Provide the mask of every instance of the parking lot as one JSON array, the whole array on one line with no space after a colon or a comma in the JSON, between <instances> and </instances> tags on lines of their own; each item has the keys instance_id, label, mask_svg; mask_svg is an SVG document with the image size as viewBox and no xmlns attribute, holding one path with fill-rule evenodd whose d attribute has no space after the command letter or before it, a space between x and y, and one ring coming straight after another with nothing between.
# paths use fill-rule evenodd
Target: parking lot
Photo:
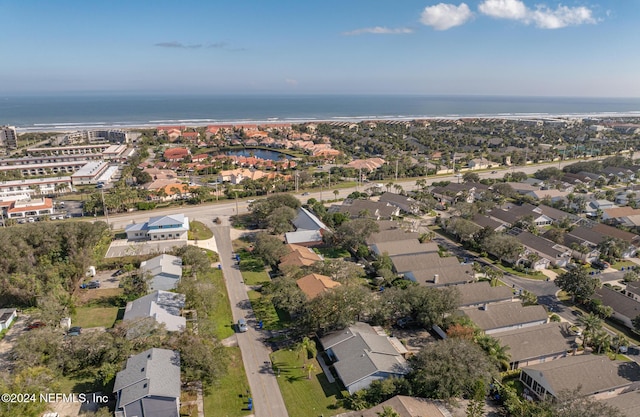
<instances>
[{"instance_id":1,"label":"parking lot","mask_svg":"<svg viewBox=\"0 0 640 417\"><path fill-rule=\"evenodd\" d=\"M114 258L119 257L144 255L156 253L161 254L172 250L173 248L185 246L188 242L184 240L146 241L131 241L124 239L119 239L112 242L104 258Z\"/></svg>"}]
</instances>

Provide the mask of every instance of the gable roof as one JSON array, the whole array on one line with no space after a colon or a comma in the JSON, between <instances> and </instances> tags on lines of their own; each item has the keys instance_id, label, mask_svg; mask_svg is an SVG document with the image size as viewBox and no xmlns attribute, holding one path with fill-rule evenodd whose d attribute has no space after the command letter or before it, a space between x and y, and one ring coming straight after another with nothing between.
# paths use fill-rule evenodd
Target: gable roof
<instances>
[{"instance_id":1,"label":"gable roof","mask_svg":"<svg viewBox=\"0 0 640 417\"><path fill-rule=\"evenodd\" d=\"M369 245L376 243L389 242L394 242L406 240L411 239L418 239L420 235L416 232L409 232L405 230L400 228L392 229L387 229L383 230L381 227L379 232L373 233L366 239L366 243ZM378 222L379 224L384 222Z\"/></svg>"},{"instance_id":2,"label":"gable roof","mask_svg":"<svg viewBox=\"0 0 640 417\"><path fill-rule=\"evenodd\" d=\"M320 219L308 210L300 206L296 218L294 218L293 223L296 227L296 231L303 230L310 230L315 231L323 229L327 230L328 228Z\"/></svg>"},{"instance_id":3,"label":"gable roof","mask_svg":"<svg viewBox=\"0 0 640 417\"><path fill-rule=\"evenodd\" d=\"M539 305L527 306L523 306L519 302L503 303L491 304L484 308L468 307L460 310L484 331L490 331L521 324L528 324L547 320L547 313L543 306Z\"/></svg>"},{"instance_id":4,"label":"gable roof","mask_svg":"<svg viewBox=\"0 0 640 417\"><path fill-rule=\"evenodd\" d=\"M404 255L422 253L438 253L438 245L434 242L420 243L418 239L412 238L414 239L409 239L390 242L383 242L371 244L373 251L380 255L385 254L389 256Z\"/></svg>"},{"instance_id":5,"label":"gable roof","mask_svg":"<svg viewBox=\"0 0 640 417\"><path fill-rule=\"evenodd\" d=\"M592 298L602 300L603 305L612 307L615 312L632 320L633 319L640 314L640 303L632 298L612 289L603 286L595 291Z\"/></svg>"},{"instance_id":6,"label":"gable roof","mask_svg":"<svg viewBox=\"0 0 640 417\"><path fill-rule=\"evenodd\" d=\"M323 258L312 250L304 246L293 244L287 244L286 247L290 252L280 258L279 262L280 266L294 265L295 266L308 266L312 265L317 262L321 261Z\"/></svg>"},{"instance_id":7,"label":"gable roof","mask_svg":"<svg viewBox=\"0 0 640 417\"><path fill-rule=\"evenodd\" d=\"M172 350L153 348L128 358L124 369L117 373L115 380L113 392L119 392L118 406L121 407L149 396L180 398L180 360L179 353Z\"/></svg>"},{"instance_id":8,"label":"gable roof","mask_svg":"<svg viewBox=\"0 0 640 417\"><path fill-rule=\"evenodd\" d=\"M175 224L183 225L185 220L184 214L171 214L173 215L155 216L150 218L148 222L148 227L158 226L156 227L162 226L177 225Z\"/></svg>"},{"instance_id":9,"label":"gable roof","mask_svg":"<svg viewBox=\"0 0 640 417\"><path fill-rule=\"evenodd\" d=\"M163 254L141 263L140 268L143 274L149 274L153 277L160 275L171 277L175 277L176 279L180 279L182 275L182 259L173 255Z\"/></svg>"},{"instance_id":10,"label":"gable roof","mask_svg":"<svg viewBox=\"0 0 640 417\"><path fill-rule=\"evenodd\" d=\"M440 266L449 266L460 265L460 263L455 256L441 258L438 253L431 252L429 253L424 253L402 254L391 257L392 262L395 269L398 273L411 272L428 269Z\"/></svg>"},{"instance_id":11,"label":"gable roof","mask_svg":"<svg viewBox=\"0 0 640 417\"><path fill-rule=\"evenodd\" d=\"M307 299L312 299L333 288L341 286L339 282L332 280L330 277L313 273L300 278L295 282L300 289L307 297Z\"/></svg>"},{"instance_id":12,"label":"gable roof","mask_svg":"<svg viewBox=\"0 0 640 417\"><path fill-rule=\"evenodd\" d=\"M445 286L459 284L465 284L474 280L473 270L471 265L457 263L457 259L455 264L448 264L432 266L426 269L411 271L412 278L417 284L428 286ZM441 258L445 260L449 258Z\"/></svg>"},{"instance_id":13,"label":"gable roof","mask_svg":"<svg viewBox=\"0 0 640 417\"><path fill-rule=\"evenodd\" d=\"M636 390L634 391L626 392L622 394L601 400L600 401L606 405L615 407L619 409L622 413L620 417L631 417L640 415L640 390Z\"/></svg>"},{"instance_id":14,"label":"gable roof","mask_svg":"<svg viewBox=\"0 0 640 417\"><path fill-rule=\"evenodd\" d=\"M523 231L515 237L526 247L534 251L551 259L558 259L570 254L570 249L542 237L533 234L527 231Z\"/></svg>"},{"instance_id":15,"label":"gable roof","mask_svg":"<svg viewBox=\"0 0 640 417\"><path fill-rule=\"evenodd\" d=\"M123 319L125 321L147 318L151 318L157 322L164 325L168 331L182 331L186 326L186 319L181 316L181 311L184 307L185 303L185 295L161 290L157 290L147 295L127 303Z\"/></svg>"},{"instance_id":16,"label":"gable roof","mask_svg":"<svg viewBox=\"0 0 640 417\"><path fill-rule=\"evenodd\" d=\"M444 406L440 406L431 400L421 398L398 395L376 406L366 410L355 411L339 414L334 417L378 417L385 407L390 407L398 413L400 417L440 417L451 416Z\"/></svg>"},{"instance_id":17,"label":"gable roof","mask_svg":"<svg viewBox=\"0 0 640 417\"><path fill-rule=\"evenodd\" d=\"M550 394L554 396L563 391L569 391L581 386L580 395L590 395L615 388L624 387L640 380L640 366L634 362L611 361L607 355L600 355L585 354L576 356L570 356L556 360L525 367L521 370L538 379L543 379L547 382Z\"/></svg>"},{"instance_id":18,"label":"gable roof","mask_svg":"<svg viewBox=\"0 0 640 417\"><path fill-rule=\"evenodd\" d=\"M460 306L468 306L483 303L491 303L505 301L511 301L513 298L513 292L511 288L504 286L500 286L492 287L490 283L486 281L454 285L460 295Z\"/></svg>"},{"instance_id":19,"label":"gable roof","mask_svg":"<svg viewBox=\"0 0 640 417\"><path fill-rule=\"evenodd\" d=\"M400 375L406 374L409 370L402 354L407 351L397 339L387 336L382 330L379 334L374 328L367 324L358 322L344 330L327 335L320 340L322 345L325 350L331 349L338 360L333 364L343 383L347 387L377 372L385 372Z\"/></svg>"},{"instance_id":20,"label":"gable roof","mask_svg":"<svg viewBox=\"0 0 640 417\"><path fill-rule=\"evenodd\" d=\"M511 362L522 361L555 354L565 353L578 346L575 342L576 337L569 332L568 323L556 323L552 322L536 326L522 328L498 333L493 336L503 346L509 346L508 352L511 358Z\"/></svg>"}]
</instances>

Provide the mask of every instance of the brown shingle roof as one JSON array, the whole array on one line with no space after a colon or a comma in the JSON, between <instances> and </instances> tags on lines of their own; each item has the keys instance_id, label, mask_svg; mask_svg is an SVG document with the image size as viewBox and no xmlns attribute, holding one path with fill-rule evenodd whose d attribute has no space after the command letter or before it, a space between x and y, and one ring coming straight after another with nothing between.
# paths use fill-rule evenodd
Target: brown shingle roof
<instances>
[{"instance_id":1,"label":"brown shingle roof","mask_svg":"<svg viewBox=\"0 0 640 417\"><path fill-rule=\"evenodd\" d=\"M460 309L461 311L471 319L478 327L487 332L491 331L496 332L500 329L518 325L531 324L537 322L542 322L547 320L547 313L543 306L537 305L523 307L520 303L515 302L513 303L500 303L488 305L486 309L473 307Z\"/></svg>"}]
</instances>

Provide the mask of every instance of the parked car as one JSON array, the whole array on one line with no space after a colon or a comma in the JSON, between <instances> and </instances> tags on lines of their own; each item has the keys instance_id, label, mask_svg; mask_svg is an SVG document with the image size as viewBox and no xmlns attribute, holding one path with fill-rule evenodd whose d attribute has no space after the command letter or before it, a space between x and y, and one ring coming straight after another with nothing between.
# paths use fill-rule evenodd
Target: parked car
<instances>
[{"instance_id":1,"label":"parked car","mask_svg":"<svg viewBox=\"0 0 640 417\"><path fill-rule=\"evenodd\" d=\"M245 319L241 318L240 320L239 318L237 325L239 333L240 332L246 332L248 331L248 327Z\"/></svg>"},{"instance_id":2,"label":"parked car","mask_svg":"<svg viewBox=\"0 0 640 417\"><path fill-rule=\"evenodd\" d=\"M90 282L85 284L81 284L80 288L85 289L95 289L100 288L101 285L99 281L90 281Z\"/></svg>"},{"instance_id":3,"label":"parked car","mask_svg":"<svg viewBox=\"0 0 640 417\"><path fill-rule=\"evenodd\" d=\"M408 316L409 317L404 317L399 319L396 323L400 328L405 328L413 326L416 323L414 319L413 318Z\"/></svg>"},{"instance_id":4,"label":"parked car","mask_svg":"<svg viewBox=\"0 0 640 417\"><path fill-rule=\"evenodd\" d=\"M124 270L120 269L116 271L111 275L114 277L116 277L122 275L124 272Z\"/></svg>"},{"instance_id":5,"label":"parked car","mask_svg":"<svg viewBox=\"0 0 640 417\"><path fill-rule=\"evenodd\" d=\"M600 270L604 270L611 266L610 265L610 264L604 261L600 260L596 260L591 263L592 268Z\"/></svg>"},{"instance_id":6,"label":"parked car","mask_svg":"<svg viewBox=\"0 0 640 417\"><path fill-rule=\"evenodd\" d=\"M492 173L490 174L496 174L499 172L495 170L490 172Z\"/></svg>"},{"instance_id":7,"label":"parked car","mask_svg":"<svg viewBox=\"0 0 640 417\"><path fill-rule=\"evenodd\" d=\"M73 326L75 327L71 327L67 332L67 336L78 336L81 334L82 330L82 328L77 326Z\"/></svg>"},{"instance_id":8,"label":"parked car","mask_svg":"<svg viewBox=\"0 0 640 417\"><path fill-rule=\"evenodd\" d=\"M307 196L311 193L307 192L305 192L301 194L303 195L301 196Z\"/></svg>"},{"instance_id":9,"label":"parked car","mask_svg":"<svg viewBox=\"0 0 640 417\"><path fill-rule=\"evenodd\" d=\"M27 326L27 330L31 330L43 327L47 326L46 325L44 322L40 321L34 321Z\"/></svg>"},{"instance_id":10,"label":"parked car","mask_svg":"<svg viewBox=\"0 0 640 417\"><path fill-rule=\"evenodd\" d=\"M246 203L252 203L256 201L255 199L250 199L246 201L248 202Z\"/></svg>"}]
</instances>

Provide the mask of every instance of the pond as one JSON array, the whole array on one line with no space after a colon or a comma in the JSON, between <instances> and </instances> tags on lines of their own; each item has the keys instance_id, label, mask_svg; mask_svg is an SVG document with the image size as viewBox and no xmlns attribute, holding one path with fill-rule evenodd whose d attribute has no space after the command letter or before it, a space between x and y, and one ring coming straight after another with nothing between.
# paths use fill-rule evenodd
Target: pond
<instances>
[{"instance_id":1,"label":"pond","mask_svg":"<svg viewBox=\"0 0 640 417\"><path fill-rule=\"evenodd\" d=\"M267 160L277 161L281 159L283 155L288 159L293 159L293 157L276 151L260 149L246 149L242 150L238 150L230 151L226 152L226 155L241 156L247 157L252 156L262 159Z\"/></svg>"}]
</instances>

